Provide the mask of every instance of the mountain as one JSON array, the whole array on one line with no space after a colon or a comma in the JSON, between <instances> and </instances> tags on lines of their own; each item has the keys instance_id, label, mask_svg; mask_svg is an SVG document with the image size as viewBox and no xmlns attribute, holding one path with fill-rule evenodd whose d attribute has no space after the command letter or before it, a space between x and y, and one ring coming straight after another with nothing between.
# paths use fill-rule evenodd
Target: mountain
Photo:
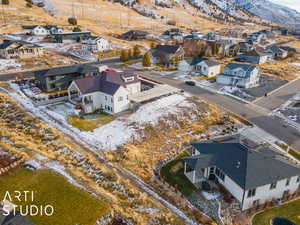
<instances>
[{"instance_id":1,"label":"mountain","mask_svg":"<svg viewBox=\"0 0 300 225\"><path fill-rule=\"evenodd\" d=\"M263 19L277 23L282 24L283 24L295 27L300 26L300 13L297 11L282 5L277 4L273 3L268 0L230 0L231 2L244 9Z\"/></svg>"}]
</instances>

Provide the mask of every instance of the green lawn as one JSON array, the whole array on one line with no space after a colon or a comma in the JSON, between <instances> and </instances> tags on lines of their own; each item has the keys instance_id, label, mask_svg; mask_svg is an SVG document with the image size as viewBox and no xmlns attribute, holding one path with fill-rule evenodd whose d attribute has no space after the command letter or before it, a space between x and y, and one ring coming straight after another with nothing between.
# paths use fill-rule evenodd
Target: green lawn
<instances>
[{"instance_id":1,"label":"green lawn","mask_svg":"<svg viewBox=\"0 0 300 225\"><path fill-rule=\"evenodd\" d=\"M115 118L114 116L104 113L97 113L93 114L89 114L85 116L69 116L67 119L68 123L75 127L76 127L83 131L91 131L114 120ZM92 118L87 118L85 117L89 116Z\"/></svg>"},{"instance_id":2,"label":"green lawn","mask_svg":"<svg viewBox=\"0 0 300 225\"><path fill-rule=\"evenodd\" d=\"M27 203L23 201L21 205L30 205L44 206L49 204L54 207L54 215L49 217L45 216L40 216L28 217L37 225L72 225L76 224L85 225L94 225L97 219L108 212L108 205L104 202L96 198L82 190L69 183L64 177L46 169L36 171L32 171L22 168L11 174L3 176L0 176L0 199L2 200L6 191L12 192L17 190L22 191L27 190L36 192L34 201ZM15 204L20 205L15 200Z\"/></svg>"},{"instance_id":3,"label":"green lawn","mask_svg":"<svg viewBox=\"0 0 300 225\"><path fill-rule=\"evenodd\" d=\"M256 215L253 220L253 225L268 225L270 224L270 220L274 217L283 217L288 219L296 224L300 224L300 199L299 199L290 203L274 208L265 211Z\"/></svg>"},{"instance_id":4,"label":"green lawn","mask_svg":"<svg viewBox=\"0 0 300 225\"><path fill-rule=\"evenodd\" d=\"M193 192L197 192L197 190L195 186L188 180L184 174L184 168L182 158L189 156L187 152L184 152L184 153L180 155L174 160L165 165L161 170L161 174L162 176L165 180L167 182L178 189L181 193L187 197Z\"/></svg>"}]
</instances>

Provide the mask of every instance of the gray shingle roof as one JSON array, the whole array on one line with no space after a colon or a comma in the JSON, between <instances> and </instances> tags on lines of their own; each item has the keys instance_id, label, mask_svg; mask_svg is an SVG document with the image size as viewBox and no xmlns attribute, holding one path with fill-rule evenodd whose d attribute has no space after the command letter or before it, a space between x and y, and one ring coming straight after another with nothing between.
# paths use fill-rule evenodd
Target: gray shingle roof
<instances>
[{"instance_id":1,"label":"gray shingle roof","mask_svg":"<svg viewBox=\"0 0 300 225\"><path fill-rule=\"evenodd\" d=\"M229 142L225 143L215 143L195 142L191 145L196 148L201 154L183 159L192 168L198 170L211 166L215 166L219 168L242 188L246 190L269 184L273 182L292 177L300 174L300 168L280 158L279 155L270 149L265 147L260 148L259 151L250 149L240 143Z\"/></svg>"},{"instance_id":2,"label":"gray shingle roof","mask_svg":"<svg viewBox=\"0 0 300 225\"><path fill-rule=\"evenodd\" d=\"M6 49L12 45L15 44L17 49L18 48L19 48L25 45L27 45L33 48L40 47L34 44L23 41L8 40L4 40L3 43L0 44L0 49Z\"/></svg>"},{"instance_id":3,"label":"gray shingle roof","mask_svg":"<svg viewBox=\"0 0 300 225\"><path fill-rule=\"evenodd\" d=\"M214 61L209 60L204 58L194 58L192 61L191 65L197 65L199 63L204 61L209 67L219 65L219 63Z\"/></svg>"},{"instance_id":4,"label":"gray shingle roof","mask_svg":"<svg viewBox=\"0 0 300 225\"><path fill-rule=\"evenodd\" d=\"M169 54L175 54L180 47L181 46L169 45L157 45L155 49L152 50L162 52Z\"/></svg>"},{"instance_id":5,"label":"gray shingle roof","mask_svg":"<svg viewBox=\"0 0 300 225\"><path fill-rule=\"evenodd\" d=\"M90 76L83 78L75 80L75 84L77 85L80 90L81 94L86 94L95 92L99 91L110 95L113 95L121 86L126 87L126 85L132 84L135 83L140 82L138 76L131 71L127 71L121 72L109 71L111 72L105 72L100 76ZM129 77L132 76L135 78L131 81L127 82L122 78L125 77Z\"/></svg>"},{"instance_id":6,"label":"gray shingle roof","mask_svg":"<svg viewBox=\"0 0 300 225\"><path fill-rule=\"evenodd\" d=\"M233 70L239 68L243 69L245 71L252 71L256 68L258 67L248 64L242 64L234 63L230 63L228 64L227 64L225 68L230 68L228 69Z\"/></svg>"}]
</instances>

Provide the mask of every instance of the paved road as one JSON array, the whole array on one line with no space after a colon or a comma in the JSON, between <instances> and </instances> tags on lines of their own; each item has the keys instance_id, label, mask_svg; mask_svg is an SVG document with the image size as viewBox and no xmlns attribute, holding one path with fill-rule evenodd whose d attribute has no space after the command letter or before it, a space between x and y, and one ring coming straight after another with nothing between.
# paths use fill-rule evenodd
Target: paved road
<instances>
[{"instance_id":1,"label":"paved road","mask_svg":"<svg viewBox=\"0 0 300 225\"><path fill-rule=\"evenodd\" d=\"M263 107L268 109L272 111L273 110L277 108L283 104L288 100L294 95L300 91L300 79L299 79L287 84L283 86L271 93L268 97L264 97L259 99L255 101L255 104Z\"/></svg>"},{"instance_id":2,"label":"paved road","mask_svg":"<svg viewBox=\"0 0 300 225\"><path fill-rule=\"evenodd\" d=\"M144 73L143 76L161 82L166 83L170 85L181 89L187 92L200 97L221 107L226 110L231 111L244 117L262 129L283 141L290 145L298 151L300 152L300 133L295 129L286 125L283 121L280 120L276 117L272 117L268 115L269 110L257 105L251 104L246 104L238 101L226 96L217 94L209 91L205 89L199 87L189 86L185 84L181 81L172 79L169 77L164 77L157 75L154 73Z\"/></svg>"}]
</instances>

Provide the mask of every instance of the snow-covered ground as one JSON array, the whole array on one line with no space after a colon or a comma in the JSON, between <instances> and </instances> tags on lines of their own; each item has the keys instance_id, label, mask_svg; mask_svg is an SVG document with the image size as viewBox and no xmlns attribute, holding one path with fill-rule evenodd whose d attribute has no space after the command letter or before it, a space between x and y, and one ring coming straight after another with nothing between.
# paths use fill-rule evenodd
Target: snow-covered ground
<instances>
[{"instance_id":1,"label":"snow-covered ground","mask_svg":"<svg viewBox=\"0 0 300 225\"><path fill-rule=\"evenodd\" d=\"M0 72L7 72L20 71L22 66L22 64L13 59L0 59Z\"/></svg>"},{"instance_id":2,"label":"snow-covered ground","mask_svg":"<svg viewBox=\"0 0 300 225\"><path fill-rule=\"evenodd\" d=\"M73 108L71 104L67 103L36 107L32 104L31 100L24 95L16 84L11 83L11 87L17 91L11 94L11 96L20 102L26 108L31 112L44 119L46 122L55 127L62 126L53 121L53 118L60 123L63 123L63 127L83 138L81 139L98 149L116 150L120 146L126 143L141 139L141 132L146 125L153 125L157 124L159 120L163 119L171 115L175 115L179 119L185 119L185 111L189 108L193 108L194 104L189 102L186 96L175 94L141 106L137 111L128 116L122 116L111 122L92 131L81 131L67 123L67 115L76 114L79 112ZM170 120L165 121L171 126L173 125L174 121Z\"/></svg>"}]
</instances>

